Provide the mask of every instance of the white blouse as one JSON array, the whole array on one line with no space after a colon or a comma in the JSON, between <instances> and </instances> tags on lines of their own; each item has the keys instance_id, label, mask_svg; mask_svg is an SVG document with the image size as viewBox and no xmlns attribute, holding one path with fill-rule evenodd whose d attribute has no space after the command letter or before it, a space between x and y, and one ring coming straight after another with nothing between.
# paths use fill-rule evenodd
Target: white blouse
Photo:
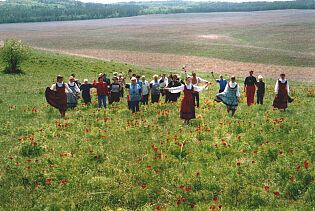
<instances>
[{"instance_id":1,"label":"white blouse","mask_svg":"<svg viewBox=\"0 0 315 211\"><path fill-rule=\"evenodd\" d=\"M279 78L276 83L275 88L275 93L278 94L279 88L279 84L278 84L279 80L282 83L284 83L288 80L284 79L285 80L280 79ZM289 95L289 84L287 81L287 91Z\"/></svg>"},{"instance_id":2,"label":"white blouse","mask_svg":"<svg viewBox=\"0 0 315 211\"><path fill-rule=\"evenodd\" d=\"M60 89L63 85L64 83L65 85L66 94L67 93L72 93L72 91L69 87L68 84L67 84L63 82L61 83L57 82L57 85ZM56 84L53 84L50 89L52 90L56 90Z\"/></svg>"},{"instance_id":3,"label":"white blouse","mask_svg":"<svg viewBox=\"0 0 315 211\"><path fill-rule=\"evenodd\" d=\"M199 77L196 77L197 81L195 84L192 84L197 86L199 83L204 84L208 83L208 81L203 79ZM186 77L190 77L192 80L193 76L190 76L187 72L186 74Z\"/></svg>"},{"instance_id":4,"label":"white blouse","mask_svg":"<svg viewBox=\"0 0 315 211\"><path fill-rule=\"evenodd\" d=\"M235 81L234 83L230 81L226 86L224 92L222 93L226 93L228 91L229 85L231 88L235 88L236 85L238 85ZM239 97L240 97L239 86L237 86L236 89L236 96Z\"/></svg>"},{"instance_id":5,"label":"white blouse","mask_svg":"<svg viewBox=\"0 0 315 211\"><path fill-rule=\"evenodd\" d=\"M75 91L78 93L80 93L80 90L75 82L69 82L69 84L72 88L74 86Z\"/></svg>"},{"instance_id":6,"label":"white blouse","mask_svg":"<svg viewBox=\"0 0 315 211\"><path fill-rule=\"evenodd\" d=\"M194 90L194 91L199 92L203 90L207 90L209 88L205 86L200 87L202 86L198 86L190 84L185 84L187 85L182 85L177 87L169 88L167 88L168 91L172 93L178 93L182 91L184 91L184 86L186 86L186 89L191 90L193 86Z\"/></svg>"}]
</instances>

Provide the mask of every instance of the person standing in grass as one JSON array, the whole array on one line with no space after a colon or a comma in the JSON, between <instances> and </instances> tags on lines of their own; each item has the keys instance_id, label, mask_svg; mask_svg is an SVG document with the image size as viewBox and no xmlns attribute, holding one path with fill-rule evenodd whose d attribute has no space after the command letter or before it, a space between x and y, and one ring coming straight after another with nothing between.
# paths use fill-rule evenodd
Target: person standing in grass
<instances>
[{"instance_id":1,"label":"person standing in grass","mask_svg":"<svg viewBox=\"0 0 315 211\"><path fill-rule=\"evenodd\" d=\"M256 83L257 89L256 98L257 96L257 104L259 104L263 105L263 100L265 93L265 83L263 82L263 78L260 74L258 77L258 82Z\"/></svg>"},{"instance_id":2,"label":"person standing in grass","mask_svg":"<svg viewBox=\"0 0 315 211\"><path fill-rule=\"evenodd\" d=\"M198 86L192 84L192 78L188 77L186 79L186 83L187 84L176 87L170 88L164 88L167 90L172 93L179 93L182 91L184 92L184 96L181 103L180 116L181 119L184 119L184 124L189 124L189 122L190 120L195 118L195 110L193 94L195 92L199 92L205 89L207 89L208 86L208 82L207 85L202 87Z\"/></svg>"},{"instance_id":3,"label":"person standing in grass","mask_svg":"<svg viewBox=\"0 0 315 211\"><path fill-rule=\"evenodd\" d=\"M178 77L175 73L173 76L172 74L172 80L170 80L168 84L168 88L178 87L182 85L181 81L177 79L179 78ZM169 101L172 102L176 102L178 99L180 95L180 93L173 93L169 92L166 88L166 92L169 93Z\"/></svg>"},{"instance_id":4,"label":"person standing in grass","mask_svg":"<svg viewBox=\"0 0 315 211\"><path fill-rule=\"evenodd\" d=\"M256 89L255 85L257 82L256 78L253 75L253 70L250 70L249 73L250 75L245 78L244 85L244 92L246 93L247 101L247 105L249 106L254 103L255 89Z\"/></svg>"},{"instance_id":5,"label":"person standing in grass","mask_svg":"<svg viewBox=\"0 0 315 211\"><path fill-rule=\"evenodd\" d=\"M84 79L84 83L80 86L80 90L82 91L82 97L84 101L85 104L89 104L91 101L90 89L92 88L92 84L88 83L88 79Z\"/></svg>"},{"instance_id":6,"label":"person standing in grass","mask_svg":"<svg viewBox=\"0 0 315 211\"><path fill-rule=\"evenodd\" d=\"M127 88L129 89L130 107L130 108L132 111L134 113L139 111L139 103L141 99L142 95L142 91L140 86L141 85L137 84L137 79L134 77L132 77L131 80L131 84L126 84L125 88Z\"/></svg>"},{"instance_id":7,"label":"person standing in grass","mask_svg":"<svg viewBox=\"0 0 315 211\"><path fill-rule=\"evenodd\" d=\"M142 105L148 105L148 101L150 90L150 86L148 82L149 81L146 81L144 74L142 77Z\"/></svg>"},{"instance_id":8,"label":"person standing in grass","mask_svg":"<svg viewBox=\"0 0 315 211\"><path fill-rule=\"evenodd\" d=\"M114 102L119 102L120 100L120 94L121 88L122 88L118 82L118 78L117 77L113 77L113 82L110 86L110 100L111 98L110 104L112 104Z\"/></svg>"},{"instance_id":9,"label":"person standing in grass","mask_svg":"<svg viewBox=\"0 0 315 211\"><path fill-rule=\"evenodd\" d=\"M216 82L219 83L219 93L223 92L224 91L227 84L227 80L223 78L223 75L221 75L220 74L219 79L215 79L213 73L212 75L213 77Z\"/></svg>"},{"instance_id":10,"label":"person standing in grass","mask_svg":"<svg viewBox=\"0 0 315 211\"><path fill-rule=\"evenodd\" d=\"M107 83L103 81L103 78L101 77L99 77L97 83L94 79L93 85L92 83L92 87L97 89L98 101L98 107L101 108L102 108L102 103L104 106L105 109L106 107L106 96L108 96L109 95Z\"/></svg>"},{"instance_id":11,"label":"person standing in grass","mask_svg":"<svg viewBox=\"0 0 315 211\"><path fill-rule=\"evenodd\" d=\"M160 94L160 82L158 80L158 75L154 75L153 78L155 79L150 82L151 96L151 103L154 103L159 102Z\"/></svg>"},{"instance_id":12,"label":"person standing in grass","mask_svg":"<svg viewBox=\"0 0 315 211\"><path fill-rule=\"evenodd\" d=\"M120 96L123 97L124 97L124 91L125 79L121 73L119 74L118 75L118 82L121 87Z\"/></svg>"},{"instance_id":13,"label":"person standing in grass","mask_svg":"<svg viewBox=\"0 0 315 211\"><path fill-rule=\"evenodd\" d=\"M239 88L238 84L235 81L235 76L231 76L231 80L226 86L224 91L220 93L218 93L215 97L215 101L224 103L227 107L227 112L229 113L231 109L232 111L232 115L233 117L235 113L238 106L239 98L240 97Z\"/></svg>"},{"instance_id":14,"label":"person standing in grass","mask_svg":"<svg viewBox=\"0 0 315 211\"><path fill-rule=\"evenodd\" d=\"M199 77L197 77L195 72L192 72L192 76L189 76L188 73L187 74L185 69L186 77L191 77L192 83L192 85L197 86L199 86L197 85L201 83L204 84L208 84L208 81L205 80ZM196 91L193 93L194 105L195 106L199 107L199 93L200 92Z\"/></svg>"},{"instance_id":15,"label":"person standing in grass","mask_svg":"<svg viewBox=\"0 0 315 211\"><path fill-rule=\"evenodd\" d=\"M45 92L45 96L48 103L52 106L58 109L61 115L61 117L64 117L67 109L67 96L66 91L74 96L75 96L72 91L68 86L67 84L63 82L63 76L59 75L57 77L57 83L54 84L50 87L52 88L47 87Z\"/></svg>"},{"instance_id":16,"label":"person standing in grass","mask_svg":"<svg viewBox=\"0 0 315 211\"><path fill-rule=\"evenodd\" d=\"M73 95L70 93L67 94L67 106L72 109L73 109L77 106L78 98L80 93L80 89L79 88L75 82L75 78L72 76L70 76L68 86L72 91Z\"/></svg>"},{"instance_id":17,"label":"person standing in grass","mask_svg":"<svg viewBox=\"0 0 315 211\"><path fill-rule=\"evenodd\" d=\"M275 95L276 93L273 103L273 105L275 108L282 109L285 111L287 108L287 104L289 97L289 84L287 80L285 78L285 74L281 73L283 74L280 74L280 79L277 80L275 87Z\"/></svg>"}]
</instances>

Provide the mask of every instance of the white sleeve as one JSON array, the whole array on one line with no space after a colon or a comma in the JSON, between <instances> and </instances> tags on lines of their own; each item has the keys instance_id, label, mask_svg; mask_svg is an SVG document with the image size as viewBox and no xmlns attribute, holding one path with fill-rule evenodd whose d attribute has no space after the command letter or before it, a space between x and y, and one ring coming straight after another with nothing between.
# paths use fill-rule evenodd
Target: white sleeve
<instances>
[{"instance_id":1,"label":"white sleeve","mask_svg":"<svg viewBox=\"0 0 315 211\"><path fill-rule=\"evenodd\" d=\"M289 82L287 80L287 92L289 96Z\"/></svg>"},{"instance_id":2,"label":"white sleeve","mask_svg":"<svg viewBox=\"0 0 315 211\"><path fill-rule=\"evenodd\" d=\"M236 88L237 89L236 92L236 96L239 97L240 97L239 86L238 84Z\"/></svg>"},{"instance_id":3,"label":"white sleeve","mask_svg":"<svg viewBox=\"0 0 315 211\"><path fill-rule=\"evenodd\" d=\"M56 84L52 84L51 88L49 89L53 90L56 90Z\"/></svg>"},{"instance_id":4,"label":"white sleeve","mask_svg":"<svg viewBox=\"0 0 315 211\"><path fill-rule=\"evenodd\" d=\"M208 81L203 79L199 77L198 80L198 82L204 84L208 83Z\"/></svg>"},{"instance_id":5,"label":"white sleeve","mask_svg":"<svg viewBox=\"0 0 315 211\"><path fill-rule=\"evenodd\" d=\"M178 87L168 88L167 90L172 93L178 93L184 90L184 86L186 85L182 85Z\"/></svg>"},{"instance_id":6,"label":"white sleeve","mask_svg":"<svg viewBox=\"0 0 315 211\"><path fill-rule=\"evenodd\" d=\"M193 85L194 89L194 91L199 92L205 89L206 91L208 88L207 86L207 88L204 86L199 86Z\"/></svg>"},{"instance_id":7,"label":"white sleeve","mask_svg":"<svg viewBox=\"0 0 315 211\"><path fill-rule=\"evenodd\" d=\"M278 94L279 86L278 87L279 83L278 85L278 79L275 86L275 93Z\"/></svg>"},{"instance_id":8,"label":"white sleeve","mask_svg":"<svg viewBox=\"0 0 315 211\"><path fill-rule=\"evenodd\" d=\"M80 89L78 87L76 83L75 86L75 91L78 93L80 93Z\"/></svg>"},{"instance_id":9,"label":"white sleeve","mask_svg":"<svg viewBox=\"0 0 315 211\"><path fill-rule=\"evenodd\" d=\"M228 88L228 83L230 82L228 82L225 87L224 92L225 94L227 92Z\"/></svg>"},{"instance_id":10,"label":"white sleeve","mask_svg":"<svg viewBox=\"0 0 315 211\"><path fill-rule=\"evenodd\" d=\"M73 93L71 89L69 87L67 83L63 83L65 84L65 89L66 89L68 93Z\"/></svg>"}]
</instances>

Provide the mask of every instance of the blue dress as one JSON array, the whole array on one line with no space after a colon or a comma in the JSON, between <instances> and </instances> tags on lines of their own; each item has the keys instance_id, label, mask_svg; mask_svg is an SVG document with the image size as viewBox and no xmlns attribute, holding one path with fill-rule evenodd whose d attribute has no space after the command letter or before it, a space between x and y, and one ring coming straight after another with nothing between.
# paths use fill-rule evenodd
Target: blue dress
<instances>
[{"instance_id":1,"label":"blue dress","mask_svg":"<svg viewBox=\"0 0 315 211\"><path fill-rule=\"evenodd\" d=\"M227 91L225 92L219 93L216 95L214 100L218 102L221 102L225 104L229 110L233 109L237 109L238 105L238 100L237 102L238 97L236 96L237 92L237 88L238 84L233 88L231 88L229 82L227 85Z\"/></svg>"}]
</instances>

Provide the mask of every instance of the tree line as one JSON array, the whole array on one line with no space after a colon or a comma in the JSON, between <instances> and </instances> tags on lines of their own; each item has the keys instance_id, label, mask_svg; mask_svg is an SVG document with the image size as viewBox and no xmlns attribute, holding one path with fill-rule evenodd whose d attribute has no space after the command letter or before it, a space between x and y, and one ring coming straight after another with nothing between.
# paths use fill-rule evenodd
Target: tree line
<instances>
[{"instance_id":1,"label":"tree line","mask_svg":"<svg viewBox=\"0 0 315 211\"><path fill-rule=\"evenodd\" d=\"M191 2L181 1L153 2L134 2L111 4L85 3L72 0L7 0L0 3L0 23L36 22L55 21L76 20L97 19L135 16L139 15L156 14L187 13L227 12L250 11L276 10L285 9L315 9L315 0L302 0L278 2L245 2L241 3L219 2Z\"/></svg>"}]
</instances>

